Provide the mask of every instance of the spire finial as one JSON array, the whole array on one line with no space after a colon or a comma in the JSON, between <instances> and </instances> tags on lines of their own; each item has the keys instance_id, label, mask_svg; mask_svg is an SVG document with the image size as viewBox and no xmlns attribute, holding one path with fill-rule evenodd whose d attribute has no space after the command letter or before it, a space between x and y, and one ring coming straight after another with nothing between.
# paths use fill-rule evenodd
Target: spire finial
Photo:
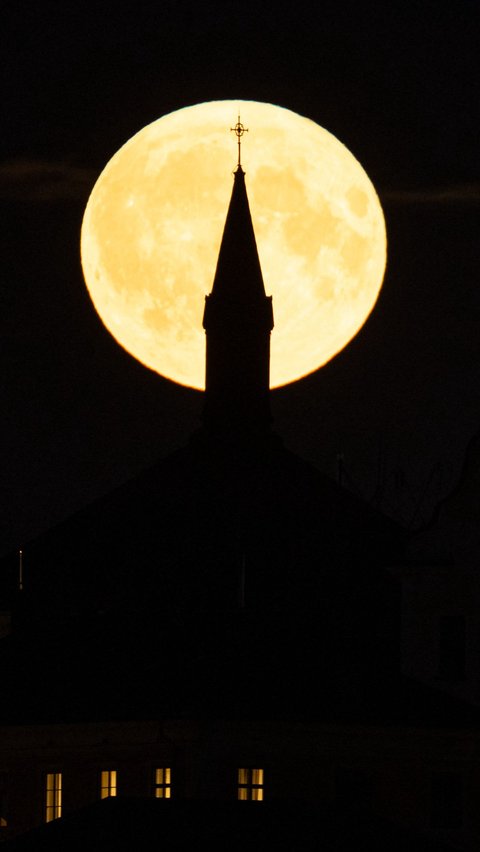
<instances>
[{"instance_id":1,"label":"spire finial","mask_svg":"<svg viewBox=\"0 0 480 852\"><path fill-rule=\"evenodd\" d=\"M233 128L229 129L236 134L238 143L238 161L237 165L241 170L241 138L246 131L247 133L249 129L244 127L240 120L240 113L236 124Z\"/></svg>"}]
</instances>

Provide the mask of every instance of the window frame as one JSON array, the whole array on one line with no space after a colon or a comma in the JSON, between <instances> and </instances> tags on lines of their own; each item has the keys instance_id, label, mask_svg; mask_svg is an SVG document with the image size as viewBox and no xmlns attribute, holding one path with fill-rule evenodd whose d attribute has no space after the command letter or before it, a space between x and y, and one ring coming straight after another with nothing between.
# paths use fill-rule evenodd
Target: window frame
<instances>
[{"instance_id":1,"label":"window frame","mask_svg":"<svg viewBox=\"0 0 480 852\"><path fill-rule=\"evenodd\" d=\"M265 773L263 768L247 766L248 767L241 767L237 769L237 801L255 801L259 802L264 801L264 796L265 790L264 779Z\"/></svg>"},{"instance_id":2,"label":"window frame","mask_svg":"<svg viewBox=\"0 0 480 852\"><path fill-rule=\"evenodd\" d=\"M44 789L45 793L44 808L45 822L48 823L62 817L62 812L63 777L62 772L47 772L44 777Z\"/></svg>"},{"instance_id":3,"label":"window frame","mask_svg":"<svg viewBox=\"0 0 480 852\"><path fill-rule=\"evenodd\" d=\"M162 766L160 767L155 767L153 774L153 794L156 799L172 799L172 770L170 766Z\"/></svg>"},{"instance_id":4,"label":"window frame","mask_svg":"<svg viewBox=\"0 0 480 852\"><path fill-rule=\"evenodd\" d=\"M117 769L110 769L108 770L101 770L100 775L100 796L101 800L108 798L117 796Z\"/></svg>"}]
</instances>

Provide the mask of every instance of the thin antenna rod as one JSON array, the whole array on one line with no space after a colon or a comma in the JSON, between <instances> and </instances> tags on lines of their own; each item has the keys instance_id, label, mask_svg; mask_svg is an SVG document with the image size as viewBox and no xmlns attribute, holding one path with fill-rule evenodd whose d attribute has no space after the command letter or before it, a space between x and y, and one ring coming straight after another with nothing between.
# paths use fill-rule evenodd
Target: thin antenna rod
<instances>
[{"instance_id":1,"label":"thin antenna rod","mask_svg":"<svg viewBox=\"0 0 480 852\"><path fill-rule=\"evenodd\" d=\"M23 591L23 551L21 548L19 551L19 591Z\"/></svg>"},{"instance_id":2,"label":"thin antenna rod","mask_svg":"<svg viewBox=\"0 0 480 852\"><path fill-rule=\"evenodd\" d=\"M244 127L240 120L240 115L239 113L238 118L236 125L232 128L230 128L231 132L235 132L237 137L238 145L238 159L237 166L241 169L241 138L245 132L248 132L248 128Z\"/></svg>"}]
</instances>

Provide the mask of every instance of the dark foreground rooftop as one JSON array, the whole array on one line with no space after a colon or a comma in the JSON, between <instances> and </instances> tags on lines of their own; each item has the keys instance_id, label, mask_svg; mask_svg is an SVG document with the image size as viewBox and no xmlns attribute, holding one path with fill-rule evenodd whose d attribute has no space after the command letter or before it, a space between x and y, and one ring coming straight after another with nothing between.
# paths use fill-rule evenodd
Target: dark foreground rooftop
<instances>
[{"instance_id":1,"label":"dark foreground rooftop","mask_svg":"<svg viewBox=\"0 0 480 852\"><path fill-rule=\"evenodd\" d=\"M359 814L346 815L335 811L326 811L303 803L278 801L257 803L247 802L176 801L170 800L110 798L31 831L3 845L4 852L110 852L142 852L153 849L188 850L194 849L227 850L284 850L290 852L350 852L354 849L367 849L372 852L447 852L451 847L399 827L381 818Z\"/></svg>"}]
</instances>

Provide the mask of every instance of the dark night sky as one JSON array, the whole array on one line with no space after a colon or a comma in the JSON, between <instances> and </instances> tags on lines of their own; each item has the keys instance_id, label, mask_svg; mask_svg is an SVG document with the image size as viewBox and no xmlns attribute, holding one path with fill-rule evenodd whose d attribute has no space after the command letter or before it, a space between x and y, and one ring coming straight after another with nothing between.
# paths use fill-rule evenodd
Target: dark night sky
<instances>
[{"instance_id":1,"label":"dark night sky","mask_svg":"<svg viewBox=\"0 0 480 852\"><path fill-rule=\"evenodd\" d=\"M334 475L338 451L343 452L348 485L410 526L427 519L433 503L455 484L468 439L480 426L479 376L480 310L476 249L480 203L478 164L479 5L477 1L402 3L357 2L233 3L143 2L110 4L30 3L15 1L2 3L3 56L0 197L2 208L1 338L4 350L0 406L2 412L1 551L17 545L184 442L198 422L202 395L163 380L134 361L113 340L97 318L83 284L79 258L79 230L88 193L107 160L135 131L169 111L200 101L228 98L264 100L287 107L315 120L342 140L361 162L377 188L385 210L389 242L388 272L376 309L356 339L325 368L273 396L276 427L289 447Z\"/></svg>"}]
</instances>

